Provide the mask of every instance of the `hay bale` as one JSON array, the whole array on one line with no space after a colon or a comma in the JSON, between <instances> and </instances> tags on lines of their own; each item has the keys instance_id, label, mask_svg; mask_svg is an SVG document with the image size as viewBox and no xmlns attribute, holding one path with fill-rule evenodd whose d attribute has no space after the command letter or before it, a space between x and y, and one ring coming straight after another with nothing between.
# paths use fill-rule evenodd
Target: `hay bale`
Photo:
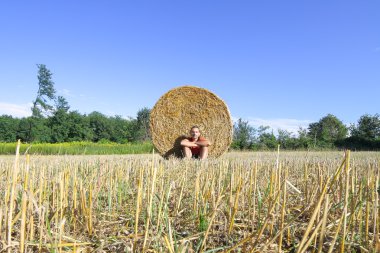
<instances>
[{"instance_id":1,"label":"hay bale","mask_svg":"<svg viewBox=\"0 0 380 253\"><path fill-rule=\"evenodd\" d=\"M172 156L181 157L182 155L180 143L182 139L188 136L191 127L195 125L199 126L202 135L208 139L212 144L209 148L209 157L218 157L224 153L229 147L232 141L232 131L233 127L231 117L228 109L226 105L221 99L211 92L205 89L192 86L182 86L171 90L162 96L155 105L150 114L150 125L152 140L156 149L162 156L167 157Z\"/></svg>"}]
</instances>

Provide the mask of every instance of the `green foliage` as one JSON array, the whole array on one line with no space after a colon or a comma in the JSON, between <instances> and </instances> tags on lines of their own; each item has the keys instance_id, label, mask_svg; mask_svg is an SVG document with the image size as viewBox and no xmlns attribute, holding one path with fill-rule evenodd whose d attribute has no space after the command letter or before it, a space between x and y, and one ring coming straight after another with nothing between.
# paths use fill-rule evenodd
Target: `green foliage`
<instances>
[{"instance_id":1,"label":"green foliage","mask_svg":"<svg viewBox=\"0 0 380 253\"><path fill-rule=\"evenodd\" d=\"M368 139L360 137L354 136L350 136L350 137L340 140L335 143L337 147L343 149L347 149L359 151L361 150L372 151L379 151L380 149L380 139Z\"/></svg>"},{"instance_id":2,"label":"green foliage","mask_svg":"<svg viewBox=\"0 0 380 253\"><path fill-rule=\"evenodd\" d=\"M380 117L378 113L373 116L366 114L361 116L359 120L357 125L352 125L350 131L351 129L351 136L343 140L336 142L336 145L340 148L344 148L354 150L380 150Z\"/></svg>"},{"instance_id":3,"label":"green foliage","mask_svg":"<svg viewBox=\"0 0 380 253\"><path fill-rule=\"evenodd\" d=\"M54 83L52 80L52 74L49 69L47 69L46 65L42 64L37 64L38 70L38 89L36 98L34 102L33 101L32 114L35 117L42 117L43 113L47 113L53 110L53 106L49 104L49 100L50 101L55 99L55 94L56 92L54 87Z\"/></svg>"},{"instance_id":4,"label":"green foliage","mask_svg":"<svg viewBox=\"0 0 380 253\"><path fill-rule=\"evenodd\" d=\"M68 127L69 131L66 142L81 141L91 141L93 138L94 133L90 127L89 120L85 115L81 115L78 111L72 111L68 113L68 122L70 123Z\"/></svg>"},{"instance_id":5,"label":"green foliage","mask_svg":"<svg viewBox=\"0 0 380 253\"><path fill-rule=\"evenodd\" d=\"M258 130L259 137L258 138L258 143L257 147L260 149L264 150L269 149L271 150L276 148L278 144L278 142L274 134L273 133L273 129L270 133L266 131L270 130L269 129L269 126L260 126Z\"/></svg>"},{"instance_id":6,"label":"green foliage","mask_svg":"<svg viewBox=\"0 0 380 253\"><path fill-rule=\"evenodd\" d=\"M310 148L312 141L308 135L307 129L300 127L298 131L298 137L295 142L294 149L300 149L305 150Z\"/></svg>"},{"instance_id":7,"label":"green foliage","mask_svg":"<svg viewBox=\"0 0 380 253\"><path fill-rule=\"evenodd\" d=\"M378 139L380 138L380 115L376 114L373 116L366 114L362 116L361 116L359 120L358 119L358 124L356 128L355 125L351 131L351 136L357 137L369 140Z\"/></svg>"},{"instance_id":8,"label":"green foliage","mask_svg":"<svg viewBox=\"0 0 380 253\"><path fill-rule=\"evenodd\" d=\"M81 155L85 154L89 155L122 154L136 154L151 153L153 149L153 146L151 142L132 143L121 144L105 141L104 143L82 142L58 143L50 144L52 143L37 143L29 144L25 143L21 144L20 151L23 155L27 150L27 154L49 155L67 154L74 155ZM9 155L15 153L16 146L16 142L12 143L5 143L1 142L0 145L0 154L5 154Z\"/></svg>"},{"instance_id":9,"label":"green foliage","mask_svg":"<svg viewBox=\"0 0 380 253\"><path fill-rule=\"evenodd\" d=\"M140 127L139 128L138 123L136 119L130 119L130 120L127 125L126 123L127 132L127 136L128 141L137 141L141 139Z\"/></svg>"},{"instance_id":10,"label":"green foliage","mask_svg":"<svg viewBox=\"0 0 380 253\"><path fill-rule=\"evenodd\" d=\"M261 126L256 129L251 126L248 121L240 119L234 124L234 133L231 148L241 150L245 149L258 150L271 150L276 149L277 145L280 144L281 149L292 150L307 150L312 149L317 150L341 148L349 148L353 150L380 150L380 116L377 114L373 116L368 115L364 115L359 119L357 128L355 125L351 130L352 136L347 138L348 129L336 116L329 114L316 122L309 124L308 129L300 128L298 131L298 136L293 135L293 133L285 130L278 129L277 137L268 126Z\"/></svg>"},{"instance_id":11,"label":"green foliage","mask_svg":"<svg viewBox=\"0 0 380 253\"><path fill-rule=\"evenodd\" d=\"M93 132L93 136L92 141L97 142L102 139L106 139L110 140L111 139L112 131L112 127L106 116L99 112L94 111L88 115L89 122L90 128L91 128Z\"/></svg>"},{"instance_id":12,"label":"green foliage","mask_svg":"<svg viewBox=\"0 0 380 253\"><path fill-rule=\"evenodd\" d=\"M70 107L66 99L62 96L58 96L56 102L56 111L63 110L61 111L68 112L70 108Z\"/></svg>"},{"instance_id":13,"label":"green foliage","mask_svg":"<svg viewBox=\"0 0 380 253\"><path fill-rule=\"evenodd\" d=\"M0 142L13 142L17 140L17 131L18 125L20 120L8 115L3 115L1 116L0 117Z\"/></svg>"},{"instance_id":14,"label":"green foliage","mask_svg":"<svg viewBox=\"0 0 380 253\"><path fill-rule=\"evenodd\" d=\"M233 149L240 149L240 150L252 148L251 147L254 141L254 137L256 130L251 126L250 126L248 121L244 121L240 117L237 122L234 125L233 141L231 145Z\"/></svg>"},{"instance_id":15,"label":"green foliage","mask_svg":"<svg viewBox=\"0 0 380 253\"><path fill-rule=\"evenodd\" d=\"M111 141L119 143L124 143L132 141L134 141L133 134L130 130L129 126L132 124L130 120L123 119L121 116L114 116L116 117L111 117L109 118L112 130L112 132Z\"/></svg>"},{"instance_id":16,"label":"green foliage","mask_svg":"<svg viewBox=\"0 0 380 253\"><path fill-rule=\"evenodd\" d=\"M206 215L201 213L200 215L199 213L199 218L198 231L201 232L205 232L207 230L208 224L207 216Z\"/></svg>"},{"instance_id":17,"label":"green foliage","mask_svg":"<svg viewBox=\"0 0 380 253\"><path fill-rule=\"evenodd\" d=\"M296 139L292 137L292 133L286 130L278 129L278 133L277 140L280 145L281 148L284 149L295 149L295 141Z\"/></svg>"},{"instance_id":18,"label":"green foliage","mask_svg":"<svg viewBox=\"0 0 380 253\"><path fill-rule=\"evenodd\" d=\"M36 118L32 117L31 116L30 121L34 127L32 129L31 134L33 142L43 143L46 142L51 142L51 131L48 126L47 124L48 120L47 118Z\"/></svg>"},{"instance_id":19,"label":"green foliage","mask_svg":"<svg viewBox=\"0 0 380 253\"><path fill-rule=\"evenodd\" d=\"M278 129L277 128L278 132L277 136L274 134L272 129L268 126L259 126L257 129L251 126L248 121L240 119L234 124L234 130L233 141L231 145L231 149L248 150L248 149L255 150L272 150L276 149L278 144L280 144L282 149L293 150L304 150L308 149L311 145L311 140L308 136L307 130L300 128L298 132L298 137L295 137L292 132L286 130Z\"/></svg>"},{"instance_id":20,"label":"green foliage","mask_svg":"<svg viewBox=\"0 0 380 253\"><path fill-rule=\"evenodd\" d=\"M47 130L42 118L46 115L49 115L53 110L53 106L49 103L55 99L55 92L54 83L52 80L52 74L49 69L46 68L46 65L42 64L37 64L38 69L38 73L37 77L38 79L38 89L36 98L33 103L32 112L32 117L27 120L27 127L24 126L25 122L23 122L23 131L27 131L24 135L25 140L29 142L34 141L41 141L46 142L50 141L50 135L46 134Z\"/></svg>"},{"instance_id":21,"label":"green foliage","mask_svg":"<svg viewBox=\"0 0 380 253\"><path fill-rule=\"evenodd\" d=\"M26 142L30 140L29 135L30 131L29 130L30 125L29 121L31 120L31 117L27 117L29 118L21 118L18 123L17 128L16 138L17 140L19 139L24 142Z\"/></svg>"},{"instance_id":22,"label":"green foliage","mask_svg":"<svg viewBox=\"0 0 380 253\"><path fill-rule=\"evenodd\" d=\"M70 122L68 120L68 114L63 110L58 110L54 112L52 116L48 118L48 120L47 124L51 131L51 142L55 143L67 141L69 132L69 126Z\"/></svg>"},{"instance_id":23,"label":"green foliage","mask_svg":"<svg viewBox=\"0 0 380 253\"><path fill-rule=\"evenodd\" d=\"M137 112L137 119L138 135L137 139L145 141L150 140L150 125L149 127L150 111L152 111L148 108L144 107Z\"/></svg>"},{"instance_id":24,"label":"green foliage","mask_svg":"<svg viewBox=\"0 0 380 253\"><path fill-rule=\"evenodd\" d=\"M334 142L344 139L347 135L348 130L346 126L335 116L331 114L329 114L317 122L309 124L309 130L308 134L310 138L314 138L314 147L318 146L328 148L334 147Z\"/></svg>"},{"instance_id":25,"label":"green foliage","mask_svg":"<svg viewBox=\"0 0 380 253\"><path fill-rule=\"evenodd\" d=\"M121 143L139 142L150 141L146 136L145 127L140 125L148 119L140 117L140 120L131 118L125 119L120 116L108 117L99 112L93 112L88 115L83 115L76 111L67 111L67 104L61 103L64 107L59 106L47 117L37 117L33 116L20 119L5 115L0 116L0 141L5 142L13 142L19 139L23 142L34 143L41 143L45 142L52 143L57 143L81 141ZM150 110L145 108L145 112Z\"/></svg>"}]
</instances>

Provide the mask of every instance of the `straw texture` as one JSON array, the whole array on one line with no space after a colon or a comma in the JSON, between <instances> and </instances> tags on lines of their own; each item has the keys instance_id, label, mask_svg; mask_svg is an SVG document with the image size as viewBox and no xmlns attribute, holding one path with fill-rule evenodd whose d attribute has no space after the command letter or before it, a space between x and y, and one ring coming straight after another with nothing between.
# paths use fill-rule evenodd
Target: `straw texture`
<instances>
[{"instance_id":1,"label":"straw texture","mask_svg":"<svg viewBox=\"0 0 380 253\"><path fill-rule=\"evenodd\" d=\"M209 157L218 157L224 153L230 146L232 139L232 131L233 127L231 117L227 106L221 99L211 92L202 88L191 86L182 86L171 90L162 96L155 105L152 110L150 116L150 125L152 140L156 149L162 156L167 157L173 156L182 157L181 147L180 144L181 140L189 136L190 128L195 125L199 126L202 135L209 140L212 144L209 148Z\"/></svg>"}]
</instances>

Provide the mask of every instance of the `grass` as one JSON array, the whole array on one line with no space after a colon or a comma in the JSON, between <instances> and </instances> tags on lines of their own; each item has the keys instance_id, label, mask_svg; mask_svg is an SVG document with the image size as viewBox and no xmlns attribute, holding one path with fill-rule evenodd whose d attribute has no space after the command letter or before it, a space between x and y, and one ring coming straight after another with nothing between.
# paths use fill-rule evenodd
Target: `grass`
<instances>
[{"instance_id":1,"label":"grass","mask_svg":"<svg viewBox=\"0 0 380 253\"><path fill-rule=\"evenodd\" d=\"M261 152L241 153L233 152L216 159L209 159L205 161L171 159L165 160L155 154L131 155L73 156L69 155L53 156L34 155L0 156L0 192L3 197L0 201L0 251L17 252L376 252L379 246L379 221L378 198L380 152L279 152Z\"/></svg>"},{"instance_id":2,"label":"grass","mask_svg":"<svg viewBox=\"0 0 380 253\"><path fill-rule=\"evenodd\" d=\"M119 154L138 154L151 153L153 149L153 145L149 142L137 143L128 143L124 144L112 143L104 143L82 142L71 142L69 143L35 143L29 144L25 143L21 144L20 149L20 153L22 154L26 153L36 155L96 155ZM16 146L16 143L0 143L0 154L7 155L14 154Z\"/></svg>"}]
</instances>

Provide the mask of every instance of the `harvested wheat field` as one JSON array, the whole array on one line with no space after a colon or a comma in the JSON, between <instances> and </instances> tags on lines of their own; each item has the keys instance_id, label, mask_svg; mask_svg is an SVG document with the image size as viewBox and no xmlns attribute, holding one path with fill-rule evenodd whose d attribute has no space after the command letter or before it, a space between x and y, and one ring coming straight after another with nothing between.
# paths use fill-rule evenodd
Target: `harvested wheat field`
<instances>
[{"instance_id":1,"label":"harvested wheat field","mask_svg":"<svg viewBox=\"0 0 380 253\"><path fill-rule=\"evenodd\" d=\"M170 159L166 160L157 155L87 156L30 156L0 156L0 191L2 195L0 209L0 248L2 252L310 252L375 252L379 245L379 169L380 153L340 152L279 152L252 152L248 153L227 153L217 159L209 159L205 161Z\"/></svg>"}]
</instances>

